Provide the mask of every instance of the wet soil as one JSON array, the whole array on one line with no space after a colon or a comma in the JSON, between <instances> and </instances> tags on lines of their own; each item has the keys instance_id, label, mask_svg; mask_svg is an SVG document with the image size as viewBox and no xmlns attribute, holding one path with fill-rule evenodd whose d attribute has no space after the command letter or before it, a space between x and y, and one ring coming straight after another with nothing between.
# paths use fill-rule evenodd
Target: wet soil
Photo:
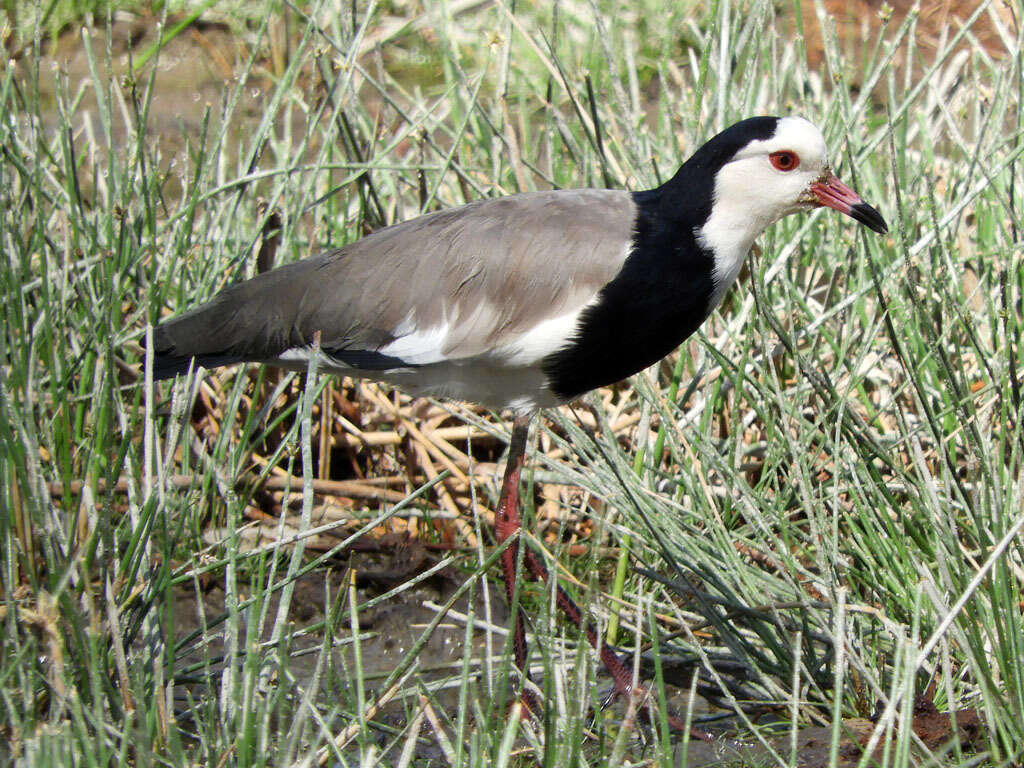
<instances>
[{"instance_id":1,"label":"wet soil","mask_svg":"<svg viewBox=\"0 0 1024 768\"><path fill-rule=\"evenodd\" d=\"M359 607L395 586L393 580L375 578L377 573L395 574L402 569L389 567L389 558L353 556L344 568L307 574L296 580L285 624L289 674L304 691L313 679L319 650L323 647L323 622L328 613L336 616L351 603L350 579L356 575L355 603ZM442 570L432 577L371 607L359 608L357 622L363 673L371 697L439 613L432 607L446 604L463 579L458 572ZM202 697L224 670L226 597L222 583L214 581L205 587L176 589L172 610L177 643L191 637L177 656L175 668L183 671L177 686L176 700L183 706ZM417 656L419 679L428 682L459 677L465 649L465 624L447 619L438 626ZM241 611L240 637L271 641L282 592L277 591L263 604L250 606ZM351 670L354 664L353 625L347 621L334 627L329 664L340 670ZM496 627L503 627L507 616L501 599L491 599L489 608L481 593L470 599L463 596L452 609L463 616L471 611L479 620L489 616ZM486 632L475 632L470 655L477 660L488 653ZM454 703L453 694L440 693L437 699L443 707ZM322 695L336 695L330 689L329 675L321 678ZM238 590L241 604L254 590L244 583ZM505 637L499 633L489 639L499 652ZM178 722L188 722L187 708L175 712ZM367 577L357 576L365 566ZM328 599L336 608L328 612Z\"/></svg>"}]
</instances>

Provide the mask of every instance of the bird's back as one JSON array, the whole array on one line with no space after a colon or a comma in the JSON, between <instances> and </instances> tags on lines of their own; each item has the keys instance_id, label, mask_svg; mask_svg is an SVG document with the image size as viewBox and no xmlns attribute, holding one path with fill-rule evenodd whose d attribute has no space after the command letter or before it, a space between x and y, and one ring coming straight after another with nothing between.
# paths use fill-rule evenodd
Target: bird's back
<instances>
[{"instance_id":1,"label":"bird's back","mask_svg":"<svg viewBox=\"0 0 1024 768\"><path fill-rule=\"evenodd\" d=\"M439 364L470 366L481 359L499 367L533 366L565 341L542 331L563 332L558 319L574 317L621 268L630 245L635 209L630 193L610 190L564 190L523 194L482 201L416 218L384 229L333 252L275 269L229 287L200 307L155 328L156 376L165 378L186 370L192 360L207 367L245 361L297 362L320 330L322 349L340 365L364 373Z\"/></svg>"}]
</instances>

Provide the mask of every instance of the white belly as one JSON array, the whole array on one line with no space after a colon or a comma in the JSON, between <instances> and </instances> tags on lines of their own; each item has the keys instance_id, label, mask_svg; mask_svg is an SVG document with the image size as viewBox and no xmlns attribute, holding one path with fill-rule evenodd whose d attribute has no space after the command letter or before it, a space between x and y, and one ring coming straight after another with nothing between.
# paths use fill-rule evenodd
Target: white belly
<instances>
[{"instance_id":1,"label":"white belly","mask_svg":"<svg viewBox=\"0 0 1024 768\"><path fill-rule=\"evenodd\" d=\"M548 388L546 377L538 365L522 366L502 366L483 356L458 360L447 360L415 366L378 370L355 368L322 354L318 363L318 370L328 373L391 383L411 395L473 402L497 410L509 409L519 412L527 412L560 404L561 400ZM294 349L267 363L294 370L306 370L310 354L308 349Z\"/></svg>"}]
</instances>

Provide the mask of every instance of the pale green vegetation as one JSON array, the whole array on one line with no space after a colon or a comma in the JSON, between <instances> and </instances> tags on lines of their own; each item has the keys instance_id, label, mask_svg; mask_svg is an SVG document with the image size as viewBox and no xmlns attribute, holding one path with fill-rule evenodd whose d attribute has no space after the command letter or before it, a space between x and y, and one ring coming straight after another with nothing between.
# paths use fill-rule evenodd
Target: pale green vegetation
<instances>
[{"instance_id":1,"label":"pale green vegetation","mask_svg":"<svg viewBox=\"0 0 1024 768\"><path fill-rule=\"evenodd\" d=\"M225 54L237 75L188 141L169 151L146 132L162 87L151 69L109 80L101 47L84 82L57 81L55 101L39 100L39 82L59 78L32 47L0 77L0 734L24 765L312 765L473 765L670 765L684 739L662 720L646 733L618 705L594 719L605 687L587 644L556 620L543 587L523 587L540 639L532 645L549 716L536 727L507 716L509 655L499 634L486 660L466 653L448 676L457 704L442 702L411 648L385 680L364 676L358 630L345 636L353 651L339 661L328 641L368 609L345 590L327 595L325 619L301 630L316 639L308 674L294 674L296 632L285 613L297 575L336 568L349 528L330 552L303 550L304 537L252 551L240 535L254 479L274 467L311 478L320 425L312 414L328 381L264 377L256 399L248 373L218 372L207 390L220 432L197 436L189 422L198 383L151 386L138 377L145 324L190 306L252 269L268 210L283 213L278 263L349 241L378 225L473 199L550 186L652 187L715 130L750 114L802 112L825 129L838 174L886 215L892 234L880 239L829 211L788 218L766 234L746 276L699 335L659 369L603 395L595 431L581 428L570 410L550 414L541 443L561 455L536 461L534 481L582 488L565 506L566 519L593 516L593 544L629 548L618 643L649 650L656 709L692 717L695 697L663 683L662 660L685 659L701 672L698 689L717 691L729 731L757 743L770 704L774 755L763 764L797 764L796 735L806 725L830 726L835 762L845 719L875 715L878 765L1019 765L1024 755L1024 551L1024 398L1022 394L1023 31L1007 26L1001 56L954 28L924 59L913 16L841 46L823 18L827 64L812 72L787 6L659 2L449 3L334 4L209 8L241 44ZM925 692L941 712L976 708L982 731L969 750L955 739L929 756L906 723ZM575 555L552 553L583 582L574 592L606 623L613 558ZM475 597L495 574L490 538L472 520L483 546L445 556ZM197 595L208 579L226 587L222 609L183 637L174 595ZM365 528L439 505L435 482L400 503L364 503ZM498 419L452 404L454 418L494 431ZM272 433L282 434L267 464L254 467L252 453ZM309 529L314 489L305 486L297 527ZM385 693L401 716L382 722L372 706ZM475 504L492 509L494 482L474 487ZM290 390L290 407L273 411L276 395Z\"/></svg>"}]
</instances>

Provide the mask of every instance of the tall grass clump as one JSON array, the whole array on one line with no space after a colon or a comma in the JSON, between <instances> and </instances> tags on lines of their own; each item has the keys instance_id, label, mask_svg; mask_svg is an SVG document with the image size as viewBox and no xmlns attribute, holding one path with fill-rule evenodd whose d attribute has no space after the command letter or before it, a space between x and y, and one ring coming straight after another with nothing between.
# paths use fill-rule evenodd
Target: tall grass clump
<instances>
[{"instance_id":1,"label":"tall grass clump","mask_svg":"<svg viewBox=\"0 0 1024 768\"><path fill-rule=\"evenodd\" d=\"M749 745L752 764L799 765L805 728L825 727L832 765L849 758L846 732L859 722L867 765L1019 765L1024 741L1022 470L1022 30L990 1L925 46L916 14L880 20L853 50L826 12L750 3L595 2L265 5L262 13L211 8L236 44L219 55L232 69L223 90L173 142L153 129L165 99L161 56L183 28L166 15L144 67L118 58L115 20L81 31L86 75L71 79L34 44L0 75L0 549L0 719L7 757L24 765L600 765L697 763L699 747L669 725L669 713ZM785 219L763 238L745 277L699 334L660 366L550 416L535 437L540 461L530 480L544 534L528 534L620 648L631 651L656 700L653 728L625 704L602 710L606 687L585 640L557 623L548 586L522 586L533 616L535 677L547 711L539 722L520 721L500 603L488 583L497 556L485 530L500 450L464 446L468 469L422 436L418 415L505 438L501 417L464 406L415 403L385 388L249 368L156 384L146 371L146 328L273 261L293 261L427 210L529 189L579 186L654 187L700 142L740 117L797 111L824 128L838 174L884 211L892 233L875 239L827 212ZM458 532L431 564L375 595L362 590L347 558L358 539L413 527ZM336 445L360 471L404 467L406 483L357 498L344 519L322 517ZM380 612L400 599L432 611L383 671L373 668ZM924 704L949 715L949 735L935 744L910 727ZM352 419L372 409L400 447L380 449ZM448 666L423 661L441 631L464 640ZM454 585L432 600L419 597L423 584L455 572ZM823 42L821 64L806 49L812 20ZM999 43L982 45L972 29L984 20ZM953 727L958 713L976 718L973 731ZM280 516L260 512L273 491ZM316 616L297 620L314 595Z\"/></svg>"}]
</instances>

